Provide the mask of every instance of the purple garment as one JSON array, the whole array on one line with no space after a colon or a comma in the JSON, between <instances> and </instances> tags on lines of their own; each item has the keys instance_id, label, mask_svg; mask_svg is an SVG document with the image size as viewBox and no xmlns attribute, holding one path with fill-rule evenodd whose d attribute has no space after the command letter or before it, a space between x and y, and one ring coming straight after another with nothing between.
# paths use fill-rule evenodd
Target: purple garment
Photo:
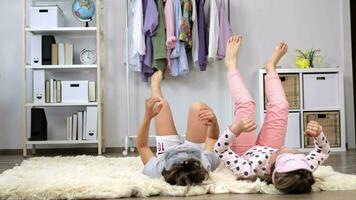
<instances>
[{"instance_id":1,"label":"purple garment","mask_svg":"<svg viewBox=\"0 0 356 200\"><path fill-rule=\"evenodd\" d=\"M146 50L146 54L141 58L142 64L142 80L147 82L149 77L154 73L154 70L152 66L153 53L152 38L158 26L158 21L159 15L156 4L154 0L142 0L144 18L143 31L145 35Z\"/></svg>"},{"instance_id":2,"label":"purple garment","mask_svg":"<svg viewBox=\"0 0 356 200\"><path fill-rule=\"evenodd\" d=\"M198 12L198 35L199 39L198 56L198 63L201 71L206 71L207 61L207 54L206 35L206 28L205 19L204 6L205 0L197 0L198 9L197 14Z\"/></svg>"},{"instance_id":3,"label":"purple garment","mask_svg":"<svg viewBox=\"0 0 356 200\"><path fill-rule=\"evenodd\" d=\"M224 59L225 57L226 49L226 45L229 38L231 37L232 33L229 21L227 15L226 17L225 5L224 0L222 0L220 1L219 14L219 21L220 27L219 34L218 47L217 58L220 59Z\"/></svg>"}]
</instances>

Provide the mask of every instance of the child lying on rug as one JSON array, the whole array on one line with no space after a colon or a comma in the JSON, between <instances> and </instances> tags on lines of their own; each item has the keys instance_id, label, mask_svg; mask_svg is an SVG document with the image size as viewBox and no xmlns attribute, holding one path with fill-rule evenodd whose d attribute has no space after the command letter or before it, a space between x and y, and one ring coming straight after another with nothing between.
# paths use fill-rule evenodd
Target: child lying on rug
<instances>
[{"instance_id":1,"label":"child lying on rug","mask_svg":"<svg viewBox=\"0 0 356 200\"><path fill-rule=\"evenodd\" d=\"M255 103L248 91L245 87L240 74L236 68L237 57L242 40L242 36L234 36L229 39L225 61L228 69L228 82L231 93L235 100L235 122L229 127L225 131L220 137L215 146L215 152L223 162L234 174L239 179L255 180L257 177L268 182L272 182L277 189L284 193L306 193L311 191L311 187L315 181L312 172L328 158L330 151L330 146L322 131L322 127L317 122L313 121L309 122L305 131L305 135L309 137L313 137L315 145L314 150L306 156L300 153L295 150L283 147L287 128L288 114L288 103L280 80L275 68L276 65L282 56L286 53L288 48L286 44L282 43L278 44L272 56L265 65L267 73L265 77L265 90L268 101L266 114L262 128L256 140L255 133L256 125L254 121L255 109Z\"/></svg>"},{"instance_id":2,"label":"child lying on rug","mask_svg":"<svg viewBox=\"0 0 356 200\"><path fill-rule=\"evenodd\" d=\"M145 107L145 114L137 134L136 146L144 166L143 173L154 178L164 177L165 181L173 185L178 185L182 186L199 184L208 178L209 172L215 170L219 164L219 160L213 151L214 147L219 135L219 127L214 113L211 108L205 104L199 103L193 103L190 108L189 112L186 139L184 143L177 133L174 123L170 107L167 101L162 96L160 85L162 78L162 71L157 71L152 77L151 89L152 93L151 97L146 100ZM156 132L157 151L156 158L148 145L148 138L150 123L154 117Z\"/></svg>"}]
</instances>

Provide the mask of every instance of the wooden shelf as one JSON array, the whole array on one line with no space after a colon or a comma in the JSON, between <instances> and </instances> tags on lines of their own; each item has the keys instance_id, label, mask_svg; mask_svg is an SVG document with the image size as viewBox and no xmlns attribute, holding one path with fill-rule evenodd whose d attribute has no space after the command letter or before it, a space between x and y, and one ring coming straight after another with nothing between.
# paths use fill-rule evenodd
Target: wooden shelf
<instances>
[{"instance_id":1,"label":"wooden shelf","mask_svg":"<svg viewBox=\"0 0 356 200\"><path fill-rule=\"evenodd\" d=\"M82 65L78 64L80 65L46 65L36 66L26 65L25 67L26 69L41 70L75 70L92 69L97 69L97 65L96 64L92 65Z\"/></svg>"},{"instance_id":2,"label":"wooden shelf","mask_svg":"<svg viewBox=\"0 0 356 200\"><path fill-rule=\"evenodd\" d=\"M97 144L98 142L98 140L82 140L78 141L64 140L48 140L46 141L28 141L25 143L29 145L42 144L42 145L49 144Z\"/></svg>"},{"instance_id":3,"label":"wooden shelf","mask_svg":"<svg viewBox=\"0 0 356 200\"><path fill-rule=\"evenodd\" d=\"M34 103L26 103L26 107L61 107L78 106L96 106L99 104L96 102L89 102L87 103L46 103L42 104Z\"/></svg>"},{"instance_id":4,"label":"wooden shelf","mask_svg":"<svg viewBox=\"0 0 356 200\"><path fill-rule=\"evenodd\" d=\"M28 32L35 34L60 34L71 35L75 34L80 35L86 34L84 35L91 35L95 36L97 29L96 27L58 27L56 28L26 28L25 31Z\"/></svg>"}]
</instances>

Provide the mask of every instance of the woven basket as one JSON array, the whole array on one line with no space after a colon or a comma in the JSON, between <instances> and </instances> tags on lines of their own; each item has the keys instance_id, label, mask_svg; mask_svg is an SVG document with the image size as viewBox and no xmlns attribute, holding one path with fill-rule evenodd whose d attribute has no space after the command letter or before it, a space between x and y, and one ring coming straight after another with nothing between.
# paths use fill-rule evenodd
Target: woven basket
<instances>
[{"instance_id":1,"label":"woven basket","mask_svg":"<svg viewBox=\"0 0 356 200\"><path fill-rule=\"evenodd\" d=\"M289 104L289 109L300 109L300 87L299 74L279 74L287 99L287 100ZM264 101L264 108L266 109L267 102L267 98L265 94Z\"/></svg>"},{"instance_id":2,"label":"woven basket","mask_svg":"<svg viewBox=\"0 0 356 200\"><path fill-rule=\"evenodd\" d=\"M331 147L341 147L341 142L340 121L340 116L339 112L304 112L304 129L305 131L308 122L312 120L317 122L323 127L323 131L330 144ZM312 138L304 137L304 146L307 147L314 147L314 139Z\"/></svg>"}]
</instances>

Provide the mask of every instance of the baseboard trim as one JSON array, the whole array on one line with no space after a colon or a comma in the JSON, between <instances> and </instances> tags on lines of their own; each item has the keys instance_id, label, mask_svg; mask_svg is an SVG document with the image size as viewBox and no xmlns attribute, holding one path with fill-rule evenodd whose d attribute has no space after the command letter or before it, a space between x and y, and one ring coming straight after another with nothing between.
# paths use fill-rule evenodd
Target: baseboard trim
<instances>
[{"instance_id":1,"label":"baseboard trim","mask_svg":"<svg viewBox=\"0 0 356 200\"><path fill-rule=\"evenodd\" d=\"M31 155L36 155L40 156L47 155L80 155L82 154L97 155L97 154L98 149L94 147L92 148L53 148L49 149L45 148L36 149L36 154L32 154L32 153L31 149L28 149L28 154ZM0 155L22 155L23 151L22 149L0 149ZM125 148L121 147L109 147L105 149L107 151L106 152L102 154L104 155L108 153L116 153L121 154Z\"/></svg>"}]
</instances>

